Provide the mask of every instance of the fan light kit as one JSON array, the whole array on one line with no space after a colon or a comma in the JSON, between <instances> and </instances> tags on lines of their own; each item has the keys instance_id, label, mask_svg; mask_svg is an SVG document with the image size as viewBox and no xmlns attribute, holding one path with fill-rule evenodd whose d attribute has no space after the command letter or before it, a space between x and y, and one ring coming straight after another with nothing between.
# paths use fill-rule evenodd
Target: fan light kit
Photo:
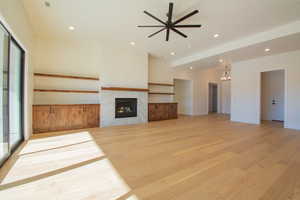
<instances>
[{"instance_id":1,"label":"fan light kit","mask_svg":"<svg viewBox=\"0 0 300 200\"><path fill-rule=\"evenodd\" d=\"M170 30L171 30L185 38L189 37L177 29L180 28L199 28L202 26L200 25L180 25L179 23L196 14L199 13L199 10L196 10L186 15L175 21L173 21L173 9L174 5L171 1L171 3L169 3L169 11L167 14L167 20L166 22L156 17L150 13L146 11L143 12L160 23L160 25L147 25L137 26L140 28L161 28L161 29L154 33L148 36L148 38L150 38L159 33L166 30L166 41L169 41L170 34Z\"/></svg>"}]
</instances>

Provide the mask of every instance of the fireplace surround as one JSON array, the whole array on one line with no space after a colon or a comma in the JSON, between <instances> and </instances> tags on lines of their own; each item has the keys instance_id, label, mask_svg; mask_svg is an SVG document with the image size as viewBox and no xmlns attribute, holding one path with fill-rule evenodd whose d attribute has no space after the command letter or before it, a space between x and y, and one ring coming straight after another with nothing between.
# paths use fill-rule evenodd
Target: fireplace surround
<instances>
[{"instance_id":1,"label":"fireplace surround","mask_svg":"<svg viewBox=\"0 0 300 200\"><path fill-rule=\"evenodd\" d=\"M137 98L116 98L115 101L115 118L124 118L137 117Z\"/></svg>"}]
</instances>

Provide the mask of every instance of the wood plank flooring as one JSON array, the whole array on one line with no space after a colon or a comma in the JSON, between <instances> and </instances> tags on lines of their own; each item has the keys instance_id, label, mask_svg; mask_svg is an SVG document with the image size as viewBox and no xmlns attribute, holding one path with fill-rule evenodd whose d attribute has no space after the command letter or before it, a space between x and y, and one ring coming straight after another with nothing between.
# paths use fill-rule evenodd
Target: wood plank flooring
<instances>
[{"instance_id":1,"label":"wood plank flooring","mask_svg":"<svg viewBox=\"0 0 300 200\"><path fill-rule=\"evenodd\" d=\"M300 200L300 131L283 129L279 123L265 123L259 126L230 122L227 116L219 115L210 115L199 117L180 117L179 119L136 125L93 129L36 135L24 144L0 170L0 200L11 200L28 199L33 200L157 200Z\"/></svg>"}]
</instances>

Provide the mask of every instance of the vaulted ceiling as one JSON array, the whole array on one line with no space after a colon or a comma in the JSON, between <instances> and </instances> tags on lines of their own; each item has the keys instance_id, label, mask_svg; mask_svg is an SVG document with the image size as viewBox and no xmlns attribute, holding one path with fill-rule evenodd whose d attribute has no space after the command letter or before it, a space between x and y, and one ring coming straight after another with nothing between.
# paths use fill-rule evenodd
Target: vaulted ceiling
<instances>
[{"instance_id":1,"label":"vaulted ceiling","mask_svg":"<svg viewBox=\"0 0 300 200\"><path fill-rule=\"evenodd\" d=\"M148 11L160 18L166 18L166 14L168 9L169 0L109 0L105 1L101 0L47 0L51 6L46 8L44 0L23 0L24 6L28 13L29 18L34 30L35 34L40 37L51 37L66 38L71 37L79 40L92 39L103 40L126 44L130 45L130 42L136 42L135 48L139 48L145 50L155 56L164 57L170 60L176 66L198 65L206 63L213 64L222 56L231 57L227 52L245 48L251 46L257 48L258 43L246 43L242 46L237 45L236 49L232 48L228 48L214 54L209 54L208 50L218 50L218 47L225 47L236 41L245 42L247 38L255 40L255 36L263 32L269 33L264 40L259 41L262 44L266 42L274 41L274 45L267 43L267 45L273 48L271 53L280 52L292 49L296 49L300 48L299 39L300 30L295 30L284 35L277 34L278 37L271 37L272 30L276 30L287 24L294 23L300 20L300 0L196 0L173 0L174 4L174 17L178 18L196 9L200 10L200 13L183 22L186 24L202 24L202 28L198 29L184 29L181 31L190 36L186 39L176 34L171 34L169 43L165 41L165 34L161 33L150 39L146 37L157 30L157 28L141 29L136 27L137 25L148 24L157 24L156 21L143 14L144 9ZM257 51L247 49L245 52L254 56L258 56ZM283 46L285 36L287 42L295 46L288 48ZM74 26L76 30L70 31L67 27ZM176 52L176 56L171 56L169 52ZM239 60L246 56L238 55ZM219 37L215 38L214 34L219 34ZM265 48L264 44L258 48ZM281 40L276 43L276 38ZM274 48L282 48L276 51Z\"/></svg>"}]
</instances>

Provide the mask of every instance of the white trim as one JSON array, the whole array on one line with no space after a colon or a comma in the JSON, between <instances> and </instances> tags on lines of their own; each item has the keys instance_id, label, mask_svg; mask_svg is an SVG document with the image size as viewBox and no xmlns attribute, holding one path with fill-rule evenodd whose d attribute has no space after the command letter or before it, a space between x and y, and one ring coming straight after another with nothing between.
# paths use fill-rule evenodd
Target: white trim
<instances>
[{"instance_id":1,"label":"white trim","mask_svg":"<svg viewBox=\"0 0 300 200\"><path fill-rule=\"evenodd\" d=\"M261 95L262 87L261 83L262 79L262 73L266 72L270 72L282 70L284 71L284 85L285 83L284 89L285 87L284 96L284 128L287 128L287 121L288 111L287 102L288 98L287 93L288 95L287 91L288 87L287 88L288 81L287 72L287 68L283 67L280 67L278 68L267 70L260 71L259 76L259 86L260 84L259 91L259 119L259 124L261 124Z\"/></svg>"}]
</instances>

